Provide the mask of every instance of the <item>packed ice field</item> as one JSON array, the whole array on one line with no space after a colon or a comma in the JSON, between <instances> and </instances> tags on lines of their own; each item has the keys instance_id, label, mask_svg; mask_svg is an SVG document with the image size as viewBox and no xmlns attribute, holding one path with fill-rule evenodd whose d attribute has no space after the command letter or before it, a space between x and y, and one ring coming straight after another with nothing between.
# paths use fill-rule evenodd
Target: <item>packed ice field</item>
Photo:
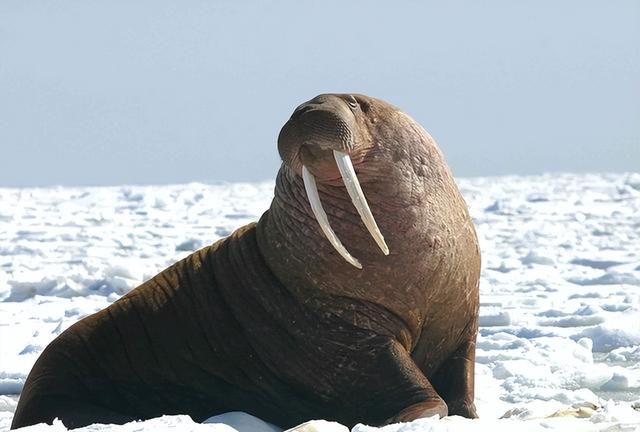
<instances>
[{"instance_id":1,"label":"packed ice field","mask_svg":"<svg viewBox=\"0 0 640 432\"><path fill-rule=\"evenodd\" d=\"M386 432L432 431L533 430L610 431L640 430L640 174L566 174L559 175L465 178L457 180L475 221L482 250L481 316L476 365L476 403L481 419L471 420L458 417L424 419L382 428ZM146 186L30 188L0 188L0 431L8 431L19 394L32 365L47 344L73 323L109 305L129 290L191 252L231 233L235 229L258 218L271 202L274 184L270 181L261 183ZM84 431L233 431L272 432L280 429L243 413L229 413L210 419L208 424L197 424L185 416L165 417L118 426L91 425ZM301 429L334 431L347 430L341 425L318 421ZM30 426L29 431L67 431L59 421L53 425ZM368 432L378 429L359 424L353 431Z\"/></svg>"}]
</instances>

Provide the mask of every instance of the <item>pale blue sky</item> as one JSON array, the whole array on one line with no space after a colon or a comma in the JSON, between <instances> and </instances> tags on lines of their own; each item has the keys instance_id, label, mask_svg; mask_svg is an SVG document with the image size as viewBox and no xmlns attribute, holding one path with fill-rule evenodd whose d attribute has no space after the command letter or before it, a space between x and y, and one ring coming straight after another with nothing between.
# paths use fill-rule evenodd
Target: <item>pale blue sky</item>
<instances>
[{"instance_id":1,"label":"pale blue sky","mask_svg":"<svg viewBox=\"0 0 640 432\"><path fill-rule=\"evenodd\" d=\"M406 1L227 1L1 0L0 5L0 186L143 184L228 180L257 180L273 178L279 166L276 144L277 133L297 104L322 92L359 92L386 99L405 110L424 125L438 141L456 176L598 171L640 171L640 1Z\"/></svg>"}]
</instances>

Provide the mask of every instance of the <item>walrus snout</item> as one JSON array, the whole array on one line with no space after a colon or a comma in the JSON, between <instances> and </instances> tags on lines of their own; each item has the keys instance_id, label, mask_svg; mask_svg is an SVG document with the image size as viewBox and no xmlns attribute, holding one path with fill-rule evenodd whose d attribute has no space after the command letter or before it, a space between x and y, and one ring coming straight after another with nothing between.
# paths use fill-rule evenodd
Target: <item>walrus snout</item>
<instances>
[{"instance_id":1,"label":"walrus snout","mask_svg":"<svg viewBox=\"0 0 640 432\"><path fill-rule=\"evenodd\" d=\"M333 155L333 151L337 151L350 154L354 147L353 119L327 109L312 107L303 113L296 122L296 126L303 131L300 135L301 139L297 143L299 147L298 155L301 164L307 167L320 182L332 182L340 178L340 173L337 168Z\"/></svg>"},{"instance_id":2,"label":"walrus snout","mask_svg":"<svg viewBox=\"0 0 640 432\"><path fill-rule=\"evenodd\" d=\"M297 174L302 176L306 192L313 212L324 234L333 246L343 258L357 268L362 268L360 262L349 253L331 227L319 197L316 181L316 176L320 175L320 180L333 180L341 178L353 204L367 229L385 255L389 255L389 250L372 214L362 190L353 166L350 155L358 140L354 133L358 128L354 110L358 108L357 100L351 95L321 95L298 106L287 123L283 127L278 138L278 149L284 163Z\"/></svg>"},{"instance_id":3,"label":"walrus snout","mask_svg":"<svg viewBox=\"0 0 640 432\"><path fill-rule=\"evenodd\" d=\"M298 175L302 175L302 164L306 165L317 177L331 179L336 178L338 174L332 161L332 150L349 153L354 148L356 139L354 134L356 119L346 102L336 95L320 95L298 106L281 130L278 139L278 150L284 163Z\"/></svg>"}]
</instances>

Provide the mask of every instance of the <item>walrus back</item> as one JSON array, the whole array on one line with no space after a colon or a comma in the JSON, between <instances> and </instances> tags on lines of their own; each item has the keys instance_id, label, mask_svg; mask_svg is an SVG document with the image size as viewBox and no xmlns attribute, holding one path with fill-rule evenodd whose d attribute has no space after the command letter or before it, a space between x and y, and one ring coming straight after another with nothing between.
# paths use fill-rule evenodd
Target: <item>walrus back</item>
<instances>
[{"instance_id":1,"label":"walrus back","mask_svg":"<svg viewBox=\"0 0 640 432\"><path fill-rule=\"evenodd\" d=\"M194 253L150 279L105 309L87 317L70 327L48 345L36 362L26 381L13 419L12 428L51 421L56 417L61 417L67 426L81 426L98 420L116 423L174 413L185 413L185 406L189 406L189 413L197 417L205 417L216 407L208 389L243 384L241 379L233 383L224 383L218 378L225 373L225 364L231 366L229 361L219 361L222 344L211 345L211 341L224 339L225 334L234 333L233 322L225 302L216 289L216 276L210 267L212 257L220 246L219 242ZM73 415L65 422L64 413L73 410ZM84 416L78 413L84 410L92 411ZM224 322L224 329L213 323ZM228 348L242 351L245 347ZM219 400L220 410L225 401ZM194 381L201 389L193 388Z\"/></svg>"}]
</instances>

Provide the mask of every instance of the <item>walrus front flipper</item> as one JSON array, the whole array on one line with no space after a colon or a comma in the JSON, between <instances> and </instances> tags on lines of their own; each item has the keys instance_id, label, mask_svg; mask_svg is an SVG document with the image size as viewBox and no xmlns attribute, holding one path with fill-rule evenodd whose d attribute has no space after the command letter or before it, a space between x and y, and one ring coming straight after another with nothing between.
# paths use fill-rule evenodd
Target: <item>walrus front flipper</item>
<instances>
[{"instance_id":1,"label":"walrus front flipper","mask_svg":"<svg viewBox=\"0 0 640 432\"><path fill-rule=\"evenodd\" d=\"M468 418L478 418L474 401L474 376L475 354L476 343L475 342L475 336L472 334L473 339L465 341L461 345L449 358L445 360L441 367L437 370L432 379L435 387L447 403L449 410L449 415L459 415Z\"/></svg>"},{"instance_id":2,"label":"walrus front flipper","mask_svg":"<svg viewBox=\"0 0 640 432\"><path fill-rule=\"evenodd\" d=\"M378 358L374 365L375 370L369 370L369 397L368 404L366 417L371 419L381 414L385 416L381 421L382 424L412 421L416 419L438 415L442 418L448 415L447 405L415 363L410 355L400 343L393 340Z\"/></svg>"},{"instance_id":3,"label":"walrus front flipper","mask_svg":"<svg viewBox=\"0 0 640 432\"><path fill-rule=\"evenodd\" d=\"M81 427L96 423L107 424L124 424L137 419L132 417L117 413L102 407L95 406L85 401L75 401L65 396L47 395L49 396L36 396L20 406L14 416L11 429L15 429L41 423L46 423L51 424L55 418L59 418L68 429L72 429Z\"/></svg>"}]
</instances>

